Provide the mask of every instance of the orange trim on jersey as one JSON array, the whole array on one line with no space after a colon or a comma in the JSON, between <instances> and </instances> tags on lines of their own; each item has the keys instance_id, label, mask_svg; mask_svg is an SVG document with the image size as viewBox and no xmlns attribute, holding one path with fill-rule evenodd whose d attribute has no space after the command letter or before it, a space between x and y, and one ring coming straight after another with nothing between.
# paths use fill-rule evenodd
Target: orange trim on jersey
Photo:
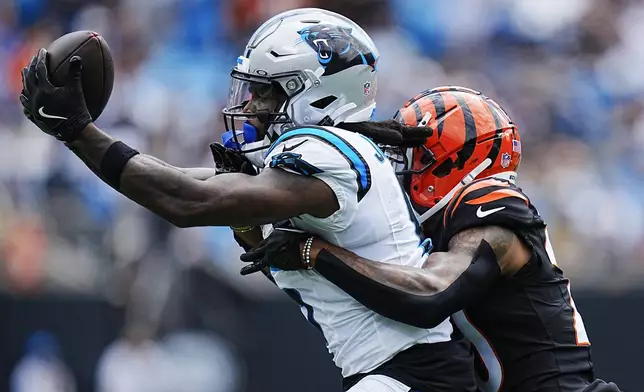
<instances>
[{"instance_id":1,"label":"orange trim on jersey","mask_svg":"<svg viewBox=\"0 0 644 392\"><path fill-rule=\"evenodd\" d=\"M478 198L471 200L467 201L466 204L473 205L478 205L487 203L510 197L516 197L521 199L525 201L526 205L528 205L529 201L527 197L517 191L513 189L499 189Z\"/></svg>"},{"instance_id":2,"label":"orange trim on jersey","mask_svg":"<svg viewBox=\"0 0 644 392\"><path fill-rule=\"evenodd\" d=\"M570 282L568 282L567 287L570 300L569 304L571 308L573 317L573 329L575 334L576 346L588 347L592 345L589 340L583 341L580 342L579 338L579 334L577 326L577 316L582 316L578 312L574 303L574 299L572 298L572 294L570 288ZM587 336L587 333L584 327L584 332Z\"/></svg>"},{"instance_id":3,"label":"orange trim on jersey","mask_svg":"<svg viewBox=\"0 0 644 392\"><path fill-rule=\"evenodd\" d=\"M473 192L480 189L491 186L500 186L507 187L510 185L506 182L504 182L494 178L490 178L473 184L467 187L462 191L460 195L453 204L452 213L451 211L451 216L453 216L454 212L464 197Z\"/></svg>"}]
</instances>

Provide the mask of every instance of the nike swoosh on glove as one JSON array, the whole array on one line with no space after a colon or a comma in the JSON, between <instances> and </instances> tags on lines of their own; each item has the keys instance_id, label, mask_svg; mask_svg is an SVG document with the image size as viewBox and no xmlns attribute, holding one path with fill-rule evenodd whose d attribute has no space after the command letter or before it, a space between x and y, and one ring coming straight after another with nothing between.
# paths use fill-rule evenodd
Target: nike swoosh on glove
<instances>
[{"instance_id":1,"label":"nike swoosh on glove","mask_svg":"<svg viewBox=\"0 0 644 392\"><path fill-rule=\"evenodd\" d=\"M49 79L47 64L47 58L48 52L44 49L40 49L37 56L33 57L28 67L22 69L22 81L23 87L20 97L20 101L23 107L23 114L44 132L55 137L61 141L70 142L76 139L80 133L92 120L86 105L82 89L81 79L82 61L80 57L75 56L70 59L69 72L62 86L54 86Z\"/></svg>"}]
</instances>

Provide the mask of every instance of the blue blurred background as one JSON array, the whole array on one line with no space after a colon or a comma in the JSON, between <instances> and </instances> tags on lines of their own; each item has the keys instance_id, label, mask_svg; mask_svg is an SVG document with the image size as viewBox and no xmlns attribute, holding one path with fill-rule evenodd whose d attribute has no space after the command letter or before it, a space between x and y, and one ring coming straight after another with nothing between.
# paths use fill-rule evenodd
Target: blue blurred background
<instances>
[{"instance_id":1,"label":"blue blurred background","mask_svg":"<svg viewBox=\"0 0 644 392\"><path fill-rule=\"evenodd\" d=\"M110 103L97 124L124 141L177 166L213 166L207 145L224 131L220 111L227 98L230 69L253 30L272 15L293 7L318 6L345 14L366 29L381 51L377 118L389 118L406 99L427 88L447 84L471 87L498 101L510 113L522 132L524 154L518 181L546 219L559 264L570 278L588 327L606 375L628 384L629 353L644 348L640 338L631 339L627 328L637 331L642 317L629 310L644 305L637 292L644 280L644 49L644 1L637 0L153 0L0 0L0 215L0 313L7 316L0 330L0 381L0 390L23 391L240 391L339 390L338 377L319 337L310 331L283 294L260 276L239 277L239 251L228 228L176 229L104 186L67 150L25 120L19 108L20 70L35 52L68 31L90 29L106 37L116 62L116 83ZM282 362L300 371L279 375ZM620 336L629 346L619 346Z\"/></svg>"}]
</instances>

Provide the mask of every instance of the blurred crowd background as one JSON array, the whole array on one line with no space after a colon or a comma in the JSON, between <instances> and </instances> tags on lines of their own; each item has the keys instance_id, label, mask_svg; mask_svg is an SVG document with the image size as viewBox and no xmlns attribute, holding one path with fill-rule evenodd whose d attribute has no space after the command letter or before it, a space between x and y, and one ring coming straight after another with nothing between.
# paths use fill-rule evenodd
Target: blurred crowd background
<instances>
[{"instance_id":1,"label":"blurred crowd background","mask_svg":"<svg viewBox=\"0 0 644 392\"><path fill-rule=\"evenodd\" d=\"M549 224L550 235L558 261L577 289L620 296L641 285L644 278L644 49L644 1L633 0L221 0L0 0L0 183L0 288L13 304L32 298L69 298L101 301L118 314L112 324L118 333L90 366L93 380L77 382L79 371L66 365L57 332L33 322L12 340L21 349L0 365L14 391L82 391L92 387L105 392L146 391L247 391L246 368L255 343L244 336L256 309L267 303L286 301L284 295L261 276L239 277L239 250L228 228L176 229L104 186L69 151L25 121L19 108L20 70L38 50L68 31L89 29L99 32L109 42L116 64L116 82L110 103L97 124L138 149L177 166L213 166L207 143L218 140L223 130L220 109L226 104L230 69L253 30L272 15L293 7L318 6L342 13L364 27L381 50L377 119L389 118L406 99L427 88L450 84L471 87L500 102L521 129L524 156L518 181ZM37 319L47 312L42 310L25 315Z\"/></svg>"}]
</instances>

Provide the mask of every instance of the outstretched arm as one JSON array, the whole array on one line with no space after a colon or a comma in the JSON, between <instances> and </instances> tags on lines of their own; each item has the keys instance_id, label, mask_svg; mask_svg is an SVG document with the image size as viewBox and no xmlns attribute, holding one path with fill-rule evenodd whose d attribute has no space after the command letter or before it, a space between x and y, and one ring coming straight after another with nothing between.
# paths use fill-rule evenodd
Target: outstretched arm
<instances>
[{"instance_id":1,"label":"outstretched arm","mask_svg":"<svg viewBox=\"0 0 644 392\"><path fill-rule=\"evenodd\" d=\"M312 254L315 258L315 268L324 276L364 305L385 316L404 323L424 328L434 327L455 312L468 306L482 296L501 274L512 275L528 261L531 253L512 231L499 227L489 226L465 230L454 236L450 241L448 252L437 252L430 255L422 268L393 265L367 260L341 248L325 243Z\"/></svg>"},{"instance_id":2,"label":"outstretched arm","mask_svg":"<svg viewBox=\"0 0 644 392\"><path fill-rule=\"evenodd\" d=\"M47 68L48 52L42 48L22 72L23 87L20 98L25 116L46 133L66 143L94 173L124 195L174 224L181 227L196 226L243 226L274 222L305 214L326 218L340 208L335 194L327 184L316 178L292 174L280 169L267 169L257 176L229 173L202 181L197 180L178 169L141 154L110 137L95 126L83 95L82 76L82 58L74 55L69 61L69 68L66 77L54 86Z\"/></svg>"},{"instance_id":3,"label":"outstretched arm","mask_svg":"<svg viewBox=\"0 0 644 392\"><path fill-rule=\"evenodd\" d=\"M144 156L153 160L162 165L179 171L191 178L204 181L214 176L216 173L215 169L211 168L205 168L201 167L195 168L182 168L171 165L155 157L148 155ZM72 152L88 166L88 168L104 181L106 181L100 172L100 169L92 164L84 154L70 144L68 147Z\"/></svg>"},{"instance_id":4,"label":"outstretched arm","mask_svg":"<svg viewBox=\"0 0 644 392\"><path fill-rule=\"evenodd\" d=\"M128 160L121 174L118 190L122 194L179 227L204 226L243 226L269 223L305 214L323 217L329 216L339 208L335 194L324 182L315 178L292 174L279 169L267 169L257 176L233 173L213 177L204 181L196 180L182 171L148 156L140 154ZM83 160L95 173L100 170L106 150L117 141L90 123L75 141L69 143L69 147L83 156Z\"/></svg>"},{"instance_id":5,"label":"outstretched arm","mask_svg":"<svg viewBox=\"0 0 644 392\"><path fill-rule=\"evenodd\" d=\"M148 155L143 155L147 158L151 159L164 166L177 170L191 178L204 181L209 179L215 176L216 172L214 168L194 167L196 168L183 168L174 166L167 163L158 158Z\"/></svg>"}]
</instances>

